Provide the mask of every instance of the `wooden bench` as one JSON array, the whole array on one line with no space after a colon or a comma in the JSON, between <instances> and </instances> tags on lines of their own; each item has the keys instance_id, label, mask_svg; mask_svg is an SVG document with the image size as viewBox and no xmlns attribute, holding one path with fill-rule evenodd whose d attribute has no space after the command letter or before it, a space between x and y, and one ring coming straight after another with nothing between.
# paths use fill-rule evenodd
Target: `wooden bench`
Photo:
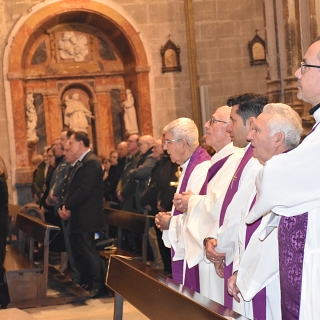
<instances>
[{"instance_id":1,"label":"wooden bench","mask_svg":"<svg viewBox=\"0 0 320 320\"><path fill-rule=\"evenodd\" d=\"M140 262L126 259L121 257L112 256L109 263L106 281L106 285L112 289L115 293L114 312L114 320L121 320L123 312L123 300L125 299L147 317L154 320L186 319L195 320L207 319L216 320L225 319L226 316L236 319L246 319L238 314L211 300L177 283L171 279L167 278L156 273Z\"/></svg>"},{"instance_id":2,"label":"wooden bench","mask_svg":"<svg viewBox=\"0 0 320 320\"><path fill-rule=\"evenodd\" d=\"M116 247L109 250L108 249L99 251L100 256L105 260L109 260L111 255L116 255L127 256L131 257L135 259L140 259L144 265L147 261L147 245L150 222L155 217L146 215L140 214L109 208L105 208L106 226L113 226L117 227L117 240L115 244ZM133 232L142 235L142 256L140 257L126 250L122 249L122 231L125 230Z\"/></svg>"},{"instance_id":3,"label":"wooden bench","mask_svg":"<svg viewBox=\"0 0 320 320\"><path fill-rule=\"evenodd\" d=\"M19 232L18 241L18 245L8 245L4 264L5 272L10 298L10 303L9 307L24 307L37 305L37 302L46 298L47 293L49 258L49 246L50 232L58 233L61 228L49 224L39 219L19 212L16 216L15 225ZM33 257L34 253L34 244L35 240L43 245L43 264L35 262ZM28 247L28 255L25 254L25 243Z\"/></svg>"}]
</instances>

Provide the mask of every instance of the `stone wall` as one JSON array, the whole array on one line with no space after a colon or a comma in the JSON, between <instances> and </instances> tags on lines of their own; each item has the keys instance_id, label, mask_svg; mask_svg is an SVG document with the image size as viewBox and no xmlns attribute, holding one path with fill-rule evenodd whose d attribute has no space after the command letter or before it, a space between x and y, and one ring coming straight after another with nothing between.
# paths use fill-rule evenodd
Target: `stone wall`
<instances>
[{"instance_id":1,"label":"stone wall","mask_svg":"<svg viewBox=\"0 0 320 320\"><path fill-rule=\"evenodd\" d=\"M210 114L218 107L225 103L228 96L249 91L266 94L266 79L267 73L265 65L251 67L248 48L248 42L255 36L255 29L259 30L259 35L264 38L264 30L263 5L262 0L244 0L240 1L224 0L193 0L196 47L196 56L199 86L208 86ZM190 80L188 60L185 15L185 0L120 0L114 1L106 0L102 2L114 8L128 20L139 33L146 50L151 71L149 78L150 83L153 130L156 139L160 135L162 128L170 121L183 116L192 117ZM0 46L0 55L2 61L7 37L21 15L26 14L33 5L57 2L58 0L43 1L37 0L0 0L0 7L2 14L0 21L0 36L2 40ZM14 150L14 137L8 132L6 108L5 103L4 86L0 85L0 97L3 102L0 107L0 132L1 154L9 167L15 159ZM182 48L180 56L182 71L162 74L161 69L162 65L160 52L161 46L167 42L169 34L171 40ZM4 73L0 72L1 81ZM72 0L62 0L66 2Z\"/></svg>"}]
</instances>

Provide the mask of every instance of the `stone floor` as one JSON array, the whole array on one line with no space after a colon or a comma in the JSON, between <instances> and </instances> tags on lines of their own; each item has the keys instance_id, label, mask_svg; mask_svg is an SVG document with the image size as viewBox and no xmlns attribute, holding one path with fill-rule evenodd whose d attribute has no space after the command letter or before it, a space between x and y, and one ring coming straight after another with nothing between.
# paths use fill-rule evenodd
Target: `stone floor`
<instances>
[{"instance_id":1,"label":"stone floor","mask_svg":"<svg viewBox=\"0 0 320 320\"><path fill-rule=\"evenodd\" d=\"M109 320L113 319L113 298L99 298L87 300L85 304L69 304L54 306L25 309L23 310L30 314L34 319L41 320L101 320ZM124 303L124 307L123 320L141 320L148 319L136 309L126 301Z\"/></svg>"}]
</instances>

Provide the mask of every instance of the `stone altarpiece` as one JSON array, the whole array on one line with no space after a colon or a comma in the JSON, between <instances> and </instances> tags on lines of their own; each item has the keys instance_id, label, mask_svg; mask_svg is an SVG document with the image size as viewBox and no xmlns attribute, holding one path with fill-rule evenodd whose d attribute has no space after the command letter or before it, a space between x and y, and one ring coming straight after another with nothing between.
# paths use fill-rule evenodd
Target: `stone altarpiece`
<instances>
[{"instance_id":1,"label":"stone altarpiece","mask_svg":"<svg viewBox=\"0 0 320 320\"><path fill-rule=\"evenodd\" d=\"M18 194L18 203L26 202L23 194L32 180L32 173L34 169L30 164L31 157L37 153L41 153L44 146L53 143L65 125L65 100L76 94L79 99L92 115L87 130L92 142L92 147L98 155L107 155L125 135L122 117L121 103L125 98L125 89L130 88L135 98L139 130L141 134L152 134L152 125L148 74L150 70L142 43L136 31L120 14L100 3L93 4L91 10L86 11L78 1L79 8L75 8L73 4L68 1L70 8L52 4L36 12L22 25L13 41L9 59L9 68L8 79L10 83L15 143L16 161L14 176ZM38 116L37 133L39 141L35 143L26 140L26 121L25 102L28 94L32 94Z\"/></svg>"}]
</instances>

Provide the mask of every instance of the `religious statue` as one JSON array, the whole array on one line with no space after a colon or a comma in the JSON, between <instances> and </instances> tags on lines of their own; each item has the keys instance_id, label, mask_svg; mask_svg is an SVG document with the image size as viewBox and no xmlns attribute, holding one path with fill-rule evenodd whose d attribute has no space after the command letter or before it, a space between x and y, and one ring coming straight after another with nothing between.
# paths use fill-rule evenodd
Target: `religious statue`
<instances>
[{"instance_id":1,"label":"religious statue","mask_svg":"<svg viewBox=\"0 0 320 320\"><path fill-rule=\"evenodd\" d=\"M74 32L70 31L69 32L65 32L63 37L59 42L59 49L60 57L63 59L72 59L76 62L80 62L84 61L89 51L87 44L87 38L85 35L75 36Z\"/></svg>"},{"instance_id":2,"label":"religious statue","mask_svg":"<svg viewBox=\"0 0 320 320\"><path fill-rule=\"evenodd\" d=\"M65 102L66 108L64 114L64 124L75 131L82 131L87 133L87 129L89 125L91 118L94 118L91 112L84 104L79 98L79 93L73 93L71 100L67 94L65 97Z\"/></svg>"},{"instance_id":3,"label":"religious statue","mask_svg":"<svg viewBox=\"0 0 320 320\"><path fill-rule=\"evenodd\" d=\"M27 134L27 141L35 141L39 140L36 133L37 121L38 119L36 110L34 104L34 100L32 92L27 94L26 102L26 106Z\"/></svg>"},{"instance_id":4,"label":"religious statue","mask_svg":"<svg viewBox=\"0 0 320 320\"><path fill-rule=\"evenodd\" d=\"M126 100L123 101L122 105L124 109L124 120L126 132L130 134L134 134L139 132L138 126L137 123L137 119L136 112L134 104L134 99L132 93L130 89L126 89Z\"/></svg>"}]
</instances>

